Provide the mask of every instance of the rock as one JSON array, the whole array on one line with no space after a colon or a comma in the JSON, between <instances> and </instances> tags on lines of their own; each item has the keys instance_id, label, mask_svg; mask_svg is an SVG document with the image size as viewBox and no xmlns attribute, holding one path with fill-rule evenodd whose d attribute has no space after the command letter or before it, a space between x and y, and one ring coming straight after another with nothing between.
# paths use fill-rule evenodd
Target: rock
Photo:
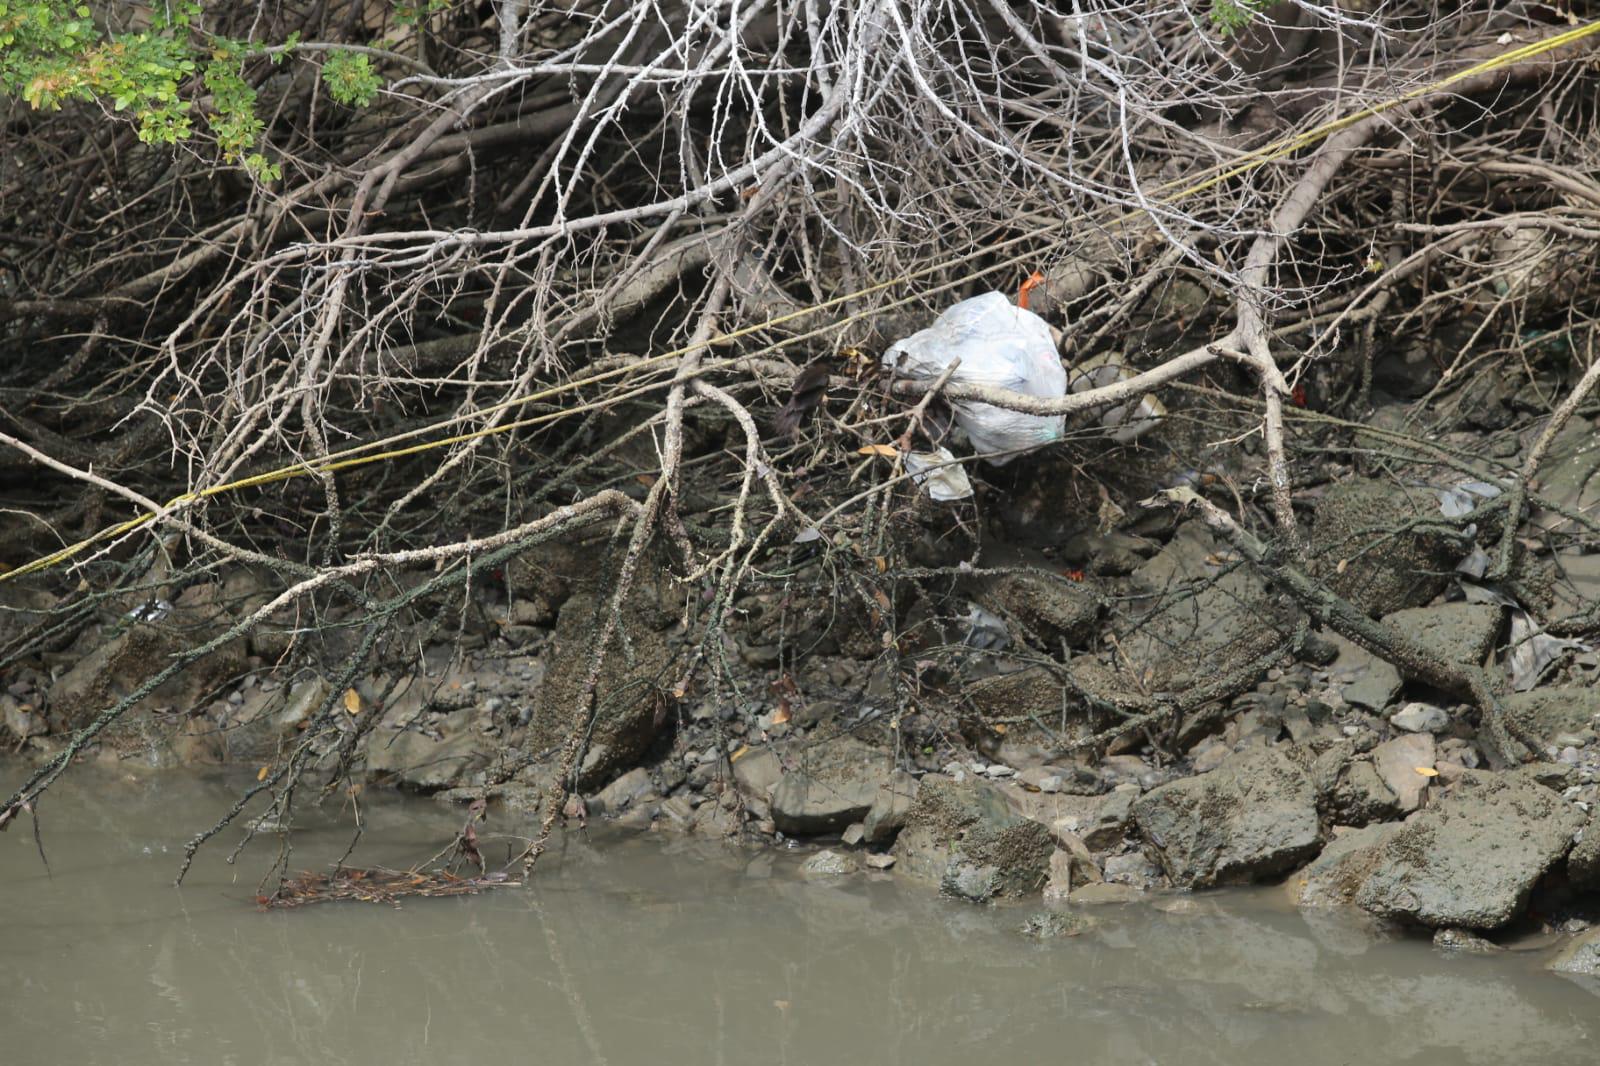
<instances>
[{"instance_id":1,"label":"rock","mask_svg":"<svg viewBox=\"0 0 1600 1066\"><path fill-rule=\"evenodd\" d=\"M841 852L818 852L800 865L800 871L807 877L842 877L858 871L859 867L854 858Z\"/></svg>"},{"instance_id":2,"label":"rock","mask_svg":"<svg viewBox=\"0 0 1600 1066\"><path fill-rule=\"evenodd\" d=\"M1055 651L1063 640L1070 645L1080 644L1090 635L1098 618L1100 607L1098 597L1083 585L1041 570L1026 570L981 579L976 583L971 596L980 606L1000 616L1020 623L1022 628L1038 637L1049 650Z\"/></svg>"},{"instance_id":3,"label":"rock","mask_svg":"<svg viewBox=\"0 0 1600 1066\"><path fill-rule=\"evenodd\" d=\"M853 823L845 829L841 836L841 843L847 846L855 846L863 842L865 831L863 823Z\"/></svg>"},{"instance_id":4,"label":"rock","mask_svg":"<svg viewBox=\"0 0 1600 1066\"><path fill-rule=\"evenodd\" d=\"M1162 876L1160 868L1140 852L1131 852L1126 854L1109 857L1105 860L1103 868L1103 880L1112 883L1127 884L1142 889L1147 889L1158 883Z\"/></svg>"},{"instance_id":5,"label":"rock","mask_svg":"<svg viewBox=\"0 0 1600 1066\"><path fill-rule=\"evenodd\" d=\"M1355 895L1377 864L1381 846L1401 828L1397 824L1383 824L1336 832L1334 839L1313 862L1288 881L1291 898L1298 906L1312 908L1346 906L1354 902Z\"/></svg>"},{"instance_id":6,"label":"rock","mask_svg":"<svg viewBox=\"0 0 1600 1066\"><path fill-rule=\"evenodd\" d=\"M847 735L805 749L797 758L797 767L783 776L771 792L771 817L780 831L790 835L812 835L841 832L853 822L865 821L889 772L883 753Z\"/></svg>"},{"instance_id":7,"label":"rock","mask_svg":"<svg viewBox=\"0 0 1600 1066\"><path fill-rule=\"evenodd\" d=\"M1433 776L1418 771L1435 769L1436 749L1434 738L1425 732L1396 738L1377 746L1372 753L1372 765L1397 802L1399 814L1410 814L1422 806Z\"/></svg>"},{"instance_id":8,"label":"rock","mask_svg":"<svg viewBox=\"0 0 1600 1066\"><path fill-rule=\"evenodd\" d=\"M390 712L373 731L367 741L366 766L369 776L391 780L405 787L425 792L468 784L470 775L486 768L489 762L488 745L473 725L475 716L465 713L451 716L436 729L426 730L414 719L408 724Z\"/></svg>"},{"instance_id":9,"label":"rock","mask_svg":"<svg viewBox=\"0 0 1600 1066\"><path fill-rule=\"evenodd\" d=\"M1079 936L1093 928L1094 922L1086 916L1056 911L1047 911L1032 915L1022 923L1018 930L1021 935L1029 939L1041 941Z\"/></svg>"},{"instance_id":10,"label":"rock","mask_svg":"<svg viewBox=\"0 0 1600 1066\"><path fill-rule=\"evenodd\" d=\"M1504 611L1498 605L1461 602L1453 602L1433 606L1410 608L1386 614L1383 620L1447 663L1481 665L1494 646L1502 625Z\"/></svg>"},{"instance_id":11,"label":"rock","mask_svg":"<svg viewBox=\"0 0 1600 1066\"><path fill-rule=\"evenodd\" d=\"M1551 687L1504 696L1504 704L1507 714L1533 735L1553 744L1560 733L1578 734L1593 730L1600 715L1600 688Z\"/></svg>"},{"instance_id":12,"label":"rock","mask_svg":"<svg viewBox=\"0 0 1600 1066\"><path fill-rule=\"evenodd\" d=\"M1310 541L1314 571L1333 591L1369 613L1382 614L1426 603L1444 590L1464 552L1450 538L1415 529L1396 535L1395 530L1411 519L1432 519L1439 515L1439 498L1432 489L1406 487L1381 479L1356 479L1331 487L1316 506Z\"/></svg>"},{"instance_id":13,"label":"rock","mask_svg":"<svg viewBox=\"0 0 1600 1066\"><path fill-rule=\"evenodd\" d=\"M1127 825L1132 816L1133 806L1143 792L1137 784L1123 784L1116 787L1102 799L1093 823L1083 828L1080 834L1085 844L1095 850L1105 850L1120 842L1126 833Z\"/></svg>"},{"instance_id":14,"label":"rock","mask_svg":"<svg viewBox=\"0 0 1600 1066\"><path fill-rule=\"evenodd\" d=\"M1126 904L1140 899L1144 893L1134 886L1101 882L1088 885L1073 891L1068 900L1074 904Z\"/></svg>"},{"instance_id":15,"label":"rock","mask_svg":"<svg viewBox=\"0 0 1600 1066\"><path fill-rule=\"evenodd\" d=\"M1600 979L1600 927L1580 934L1560 950L1548 964L1547 969L1560 974ZM1600 988L1600 984L1594 984L1590 986Z\"/></svg>"},{"instance_id":16,"label":"rock","mask_svg":"<svg viewBox=\"0 0 1600 1066\"><path fill-rule=\"evenodd\" d=\"M1330 668L1330 676L1342 682L1340 693L1349 704L1380 711L1389 706L1398 695L1404 683L1396 667L1343 637L1331 633L1326 638L1337 650L1337 656Z\"/></svg>"},{"instance_id":17,"label":"rock","mask_svg":"<svg viewBox=\"0 0 1600 1066\"><path fill-rule=\"evenodd\" d=\"M715 839L727 839L738 836L742 826L741 812L736 808L731 810L721 803L713 802L704 802L696 809L691 831L695 834Z\"/></svg>"},{"instance_id":18,"label":"rock","mask_svg":"<svg viewBox=\"0 0 1600 1066\"><path fill-rule=\"evenodd\" d=\"M615 815L643 797L653 796L653 784L647 770L636 767L610 783L590 800L591 811L597 816Z\"/></svg>"},{"instance_id":19,"label":"rock","mask_svg":"<svg viewBox=\"0 0 1600 1066\"><path fill-rule=\"evenodd\" d=\"M1410 920L1426 925L1492 929L1502 926L1520 913L1539 878L1567 853L1580 818L1569 804L1522 772L1501 774L1468 771L1436 804L1411 816L1380 848L1376 864L1356 895L1357 904L1380 917Z\"/></svg>"},{"instance_id":20,"label":"rock","mask_svg":"<svg viewBox=\"0 0 1600 1066\"><path fill-rule=\"evenodd\" d=\"M862 860L867 867L877 870L886 870L894 866L896 861L895 856L887 853L867 853Z\"/></svg>"},{"instance_id":21,"label":"rock","mask_svg":"<svg viewBox=\"0 0 1600 1066\"><path fill-rule=\"evenodd\" d=\"M1101 881L1103 877L1091 854L1083 843L1074 839L1076 847L1057 847L1052 853L1049 860L1049 877L1044 892L1046 900L1065 900L1075 888Z\"/></svg>"},{"instance_id":22,"label":"rock","mask_svg":"<svg viewBox=\"0 0 1600 1066\"><path fill-rule=\"evenodd\" d=\"M0 695L0 715L7 729L15 739L22 740L47 733L48 729L43 717L31 704L22 704L9 694Z\"/></svg>"},{"instance_id":23,"label":"rock","mask_svg":"<svg viewBox=\"0 0 1600 1066\"><path fill-rule=\"evenodd\" d=\"M48 711L70 729L77 729L140 688L171 662L174 655L211 639L232 625L231 609L218 585L195 585L184 591L168 609L148 613L149 621L135 621L125 616L118 624L126 627L120 634L105 639L91 652L79 660L49 688L46 700ZM245 640L239 638L210 653L168 680L137 702L113 729L132 726L144 710L162 706L191 710L201 707L205 695L234 682L247 666Z\"/></svg>"},{"instance_id":24,"label":"rock","mask_svg":"<svg viewBox=\"0 0 1600 1066\"><path fill-rule=\"evenodd\" d=\"M1012 815L1005 797L993 786L979 782L959 786L949 781L925 779L893 849L901 871L912 879L939 884L944 891L960 898L979 901L995 897L1020 897L1038 891L1045 884L1054 843L1044 825Z\"/></svg>"},{"instance_id":25,"label":"rock","mask_svg":"<svg viewBox=\"0 0 1600 1066\"><path fill-rule=\"evenodd\" d=\"M888 782L880 786L863 822L863 840L868 843L884 843L892 839L904 825L906 815L915 800L919 786L917 778L903 771L896 771Z\"/></svg>"},{"instance_id":26,"label":"rock","mask_svg":"<svg viewBox=\"0 0 1600 1066\"><path fill-rule=\"evenodd\" d=\"M1433 936L1433 945L1441 951L1453 954L1464 954L1485 955L1498 953L1501 949L1492 942L1461 928L1441 928Z\"/></svg>"},{"instance_id":27,"label":"rock","mask_svg":"<svg viewBox=\"0 0 1600 1066\"><path fill-rule=\"evenodd\" d=\"M1213 740L1204 742L1191 757L1192 768L1196 774L1208 773L1220 766L1233 752L1231 747L1225 743Z\"/></svg>"},{"instance_id":28,"label":"rock","mask_svg":"<svg viewBox=\"0 0 1600 1066\"><path fill-rule=\"evenodd\" d=\"M1334 823L1351 826L1363 826L1396 818L1401 812L1396 795L1387 785L1373 763L1363 758L1346 761L1340 767L1326 791L1319 786L1318 791L1321 808Z\"/></svg>"},{"instance_id":29,"label":"rock","mask_svg":"<svg viewBox=\"0 0 1600 1066\"><path fill-rule=\"evenodd\" d=\"M667 595L645 578L643 567L621 609L621 637L609 645L592 698L593 715L584 756L578 770L578 788L588 790L634 765L654 741L660 720L652 693L665 677L674 654L663 633L676 616L660 606ZM535 712L528 728L528 746L534 750L559 750L572 730L574 709L580 705L597 637L612 599L606 579L615 567L589 563L582 572L591 576L591 586L574 590L562 604L546 655L545 673L538 690Z\"/></svg>"},{"instance_id":30,"label":"rock","mask_svg":"<svg viewBox=\"0 0 1600 1066\"><path fill-rule=\"evenodd\" d=\"M765 802L783 775L781 762L776 752L770 748L750 749L732 761L732 774L736 787L745 795Z\"/></svg>"},{"instance_id":31,"label":"rock","mask_svg":"<svg viewBox=\"0 0 1600 1066\"><path fill-rule=\"evenodd\" d=\"M1449 716L1442 708L1419 702L1413 702L1407 704L1390 717L1390 722L1395 728L1413 733L1440 733L1449 728Z\"/></svg>"},{"instance_id":32,"label":"rock","mask_svg":"<svg viewBox=\"0 0 1600 1066\"><path fill-rule=\"evenodd\" d=\"M1589 891L1600 891L1600 815L1593 815L1583 830L1581 837L1567 857L1567 874L1569 882L1577 889Z\"/></svg>"},{"instance_id":33,"label":"rock","mask_svg":"<svg viewBox=\"0 0 1600 1066\"><path fill-rule=\"evenodd\" d=\"M1230 553L1198 519L1185 522L1159 554L1137 569L1129 580L1136 595L1128 607L1141 618L1137 630L1119 643L1119 672L1131 672L1146 689L1175 690L1209 681L1263 655L1293 629L1296 610L1270 592L1265 584L1249 567L1221 563Z\"/></svg>"},{"instance_id":34,"label":"rock","mask_svg":"<svg viewBox=\"0 0 1600 1066\"><path fill-rule=\"evenodd\" d=\"M1257 748L1233 756L1210 774L1165 784L1138 799L1132 807L1133 820L1155 851L1168 877L1179 887L1199 887L1248 881L1284 872L1316 854L1322 843L1313 788L1308 775L1279 748Z\"/></svg>"}]
</instances>

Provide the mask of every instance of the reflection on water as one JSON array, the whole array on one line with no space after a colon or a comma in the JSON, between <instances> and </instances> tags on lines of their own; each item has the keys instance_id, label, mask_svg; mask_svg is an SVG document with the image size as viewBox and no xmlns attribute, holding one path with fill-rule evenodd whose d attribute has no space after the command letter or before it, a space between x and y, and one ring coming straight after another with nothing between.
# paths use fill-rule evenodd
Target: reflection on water
<instances>
[{"instance_id":1,"label":"reflection on water","mask_svg":"<svg viewBox=\"0 0 1600 1066\"><path fill-rule=\"evenodd\" d=\"M963 1064L994 1054L1015 1062L1143 1064L1595 1063L1600 1017L1593 997L1519 956L1446 959L1422 941L1375 942L1334 918L1309 924L1266 892L1197 897L1183 914L1142 906L1096 910L1097 928L1079 938L1034 944L1014 932L1027 911L972 909L885 880L819 884L795 879L798 856L732 851L681 839L569 837L538 874L536 889L386 907L341 903L265 915L250 904L271 845L225 866L226 843L202 854L182 891L169 887L185 838L214 819L235 793L222 780L167 776L145 781L78 771L46 799L47 877L26 824L0 838L0 914L8 988L0 1003L6 1061L87 1064L424 1064L519 1061L600 1066L736 1064ZM368 797L369 827L356 861L404 863L444 844L460 818L423 801ZM296 837L295 868L337 857L348 840L336 811Z\"/></svg>"}]
</instances>

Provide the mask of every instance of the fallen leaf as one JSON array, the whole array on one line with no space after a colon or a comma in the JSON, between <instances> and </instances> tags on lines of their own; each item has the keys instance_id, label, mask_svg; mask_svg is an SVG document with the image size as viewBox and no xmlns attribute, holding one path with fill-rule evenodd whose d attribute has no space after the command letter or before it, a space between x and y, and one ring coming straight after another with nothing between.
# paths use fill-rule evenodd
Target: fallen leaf
<instances>
[{"instance_id":1,"label":"fallen leaf","mask_svg":"<svg viewBox=\"0 0 1600 1066\"><path fill-rule=\"evenodd\" d=\"M899 453L893 445L885 444L875 444L865 446L857 450L857 454L867 456L880 456L890 458L896 457Z\"/></svg>"},{"instance_id":2,"label":"fallen leaf","mask_svg":"<svg viewBox=\"0 0 1600 1066\"><path fill-rule=\"evenodd\" d=\"M1000 735L1004 735L1008 733L1009 728L1007 724L1003 723L997 723L992 726L994 732Z\"/></svg>"},{"instance_id":3,"label":"fallen leaf","mask_svg":"<svg viewBox=\"0 0 1600 1066\"><path fill-rule=\"evenodd\" d=\"M266 765L261 767L257 775L257 782L265 780L269 773L271 768L270 765Z\"/></svg>"},{"instance_id":4,"label":"fallen leaf","mask_svg":"<svg viewBox=\"0 0 1600 1066\"><path fill-rule=\"evenodd\" d=\"M879 556L874 556L874 563L878 573L882 574L886 572L888 568L888 561L885 557Z\"/></svg>"},{"instance_id":5,"label":"fallen leaf","mask_svg":"<svg viewBox=\"0 0 1600 1066\"><path fill-rule=\"evenodd\" d=\"M361 709L361 701L359 693L355 689L351 688L346 690L343 696L343 704L347 712L352 715L358 715Z\"/></svg>"},{"instance_id":6,"label":"fallen leaf","mask_svg":"<svg viewBox=\"0 0 1600 1066\"><path fill-rule=\"evenodd\" d=\"M790 713L786 706L780 705L778 709L774 711L771 720L774 725L786 723L790 721L791 717Z\"/></svg>"},{"instance_id":7,"label":"fallen leaf","mask_svg":"<svg viewBox=\"0 0 1600 1066\"><path fill-rule=\"evenodd\" d=\"M1435 768L1418 766L1414 768L1415 772L1426 777L1435 777L1439 776L1439 772Z\"/></svg>"},{"instance_id":8,"label":"fallen leaf","mask_svg":"<svg viewBox=\"0 0 1600 1066\"><path fill-rule=\"evenodd\" d=\"M729 759L730 764L736 762L750 751L750 745L743 745L731 755Z\"/></svg>"}]
</instances>

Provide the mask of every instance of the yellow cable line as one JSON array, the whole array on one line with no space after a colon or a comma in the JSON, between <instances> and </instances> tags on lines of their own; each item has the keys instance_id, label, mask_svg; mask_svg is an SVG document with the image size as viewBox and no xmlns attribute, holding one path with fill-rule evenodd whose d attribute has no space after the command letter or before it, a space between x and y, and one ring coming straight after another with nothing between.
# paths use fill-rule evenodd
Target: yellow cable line
<instances>
[{"instance_id":1,"label":"yellow cable line","mask_svg":"<svg viewBox=\"0 0 1600 1066\"><path fill-rule=\"evenodd\" d=\"M587 404L382 451L372 451L465 421L479 419L576 390L581 387L665 365L713 344L723 344L948 270L978 256L993 255L1037 238L1026 234L811 305L687 346L507 400L414 430L338 451L318 462L298 463L173 497L160 512L148 512L103 529L89 537L9 571L0 572L0 583L57 566L97 543L129 533L183 505L226 493L309 475L329 473L400 458L558 420L592 408ZM1235 160L1208 168L1207 177L1186 185L1178 178L1156 187L1154 200L1168 206L1290 155L1347 128L1468 79L1544 54L1600 32L1600 19L1556 35L1503 52L1440 79L1280 141L1245 153ZM772 343L756 352L704 364L703 371L729 366L839 328L859 316L851 317ZM1008 260L895 302L901 304L1014 265L1015 260ZM674 378L664 377L606 398L607 404L668 386ZM1107 225L1122 225L1147 213L1137 207L1107 220ZM1086 215L1083 222L1111 212L1109 207Z\"/></svg>"}]
</instances>

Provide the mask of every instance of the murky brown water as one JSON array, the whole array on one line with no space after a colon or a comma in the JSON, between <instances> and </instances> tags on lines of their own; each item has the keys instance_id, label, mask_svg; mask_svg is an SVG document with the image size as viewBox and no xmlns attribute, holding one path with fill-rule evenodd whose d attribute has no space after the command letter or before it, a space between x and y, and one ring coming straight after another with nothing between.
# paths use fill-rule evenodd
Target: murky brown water
<instances>
[{"instance_id":1,"label":"murky brown water","mask_svg":"<svg viewBox=\"0 0 1600 1066\"><path fill-rule=\"evenodd\" d=\"M0 957L8 978L0 1006L4 1062L140 1065L173 1064L429 1064L520 1062L588 1066L766 1064L967 1066L987 1060L1123 1064L1592 1063L1600 1060L1600 1000L1521 955L1448 959L1422 941L1375 942L1334 918L1310 924L1265 892L1196 897L1189 914L1169 914L1145 905L1093 910L1099 927L1078 939L1033 944L1014 931L1029 910L980 910L888 882L802 883L791 875L799 856L737 852L672 838L569 837L532 890L407 903L403 909L347 903L260 914L249 901L270 854L254 849L233 868L221 862L226 846L204 853L183 890L169 887L185 837L217 816L234 794L223 780L169 775L143 780L85 770L67 778L45 806L50 877L42 869L25 823L0 838ZM373 796L359 862L404 862L436 851L459 819L427 802ZM329 815L297 837L296 867L337 856L348 838Z\"/></svg>"}]
</instances>

